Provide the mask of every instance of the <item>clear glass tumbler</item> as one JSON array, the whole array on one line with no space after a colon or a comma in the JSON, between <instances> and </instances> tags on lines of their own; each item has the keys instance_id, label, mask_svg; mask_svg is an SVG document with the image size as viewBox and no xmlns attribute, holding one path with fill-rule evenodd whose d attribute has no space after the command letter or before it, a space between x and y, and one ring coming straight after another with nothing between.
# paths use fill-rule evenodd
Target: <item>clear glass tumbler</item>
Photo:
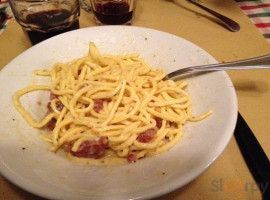
<instances>
[{"instance_id":1,"label":"clear glass tumbler","mask_svg":"<svg viewBox=\"0 0 270 200\"><path fill-rule=\"evenodd\" d=\"M10 5L13 13L17 21L21 26L33 45L38 43L46 39L59 34L65 32L79 28L79 22L80 8L78 0L9 0Z\"/></svg>"},{"instance_id":2,"label":"clear glass tumbler","mask_svg":"<svg viewBox=\"0 0 270 200\"><path fill-rule=\"evenodd\" d=\"M136 0L90 0L90 2L92 9L94 13L97 24L106 25L122 25L126 24L127 25L132 23L133 18L136 7Z\"/></svg>"}]
</instances>

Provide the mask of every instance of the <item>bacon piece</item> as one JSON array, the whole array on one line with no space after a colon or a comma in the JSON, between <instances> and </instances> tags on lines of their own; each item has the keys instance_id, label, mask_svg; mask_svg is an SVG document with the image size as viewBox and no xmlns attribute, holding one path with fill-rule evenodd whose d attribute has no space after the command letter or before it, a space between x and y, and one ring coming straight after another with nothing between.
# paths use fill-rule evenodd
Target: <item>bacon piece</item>
<instances>
[{"instance_id":1,"label":"bacon piece","mask_svg":"<svg viewBox=\"0 0 270 200\"><path fill-rule=\"evenodd\" d=\"M162 119L157 117L155 119L156 122L156 126L159 130L161 128L162 124Z\"/></svg>"},{"instance_id":2,"label":"bacon piece","mask_svg":"<svg viewBox=\"0 0 270 200\"><path fill-rule=\"evenodd\" d=\"M48 112L46 113L48 114L52 112L53 112L53 110L51 106L51 102L50 101L47 105Z\"/></svg>"},{"instance_id":3,"label":"bacon piece","mask_svg":"<svg viewBox=\"0 0 270 200\"><path fill-rule=\"evenodd\" d=\"M152 140L156 133L157 133L157 129L155 128L151 128L147 130L139 135L137 138L138 141L143 143L147 143Z\"/></svg>"},{"instance_id":4,"label":"bacon piece","mask_svg":"<svg viewBox=\"0 0 270 200\"><path fill-rule=\"evenodd\" d=\"M59 100L57 103L56 101L56 108L58 111L62 111L62 110L64 106ZM51 102L49 102L47 106L48 109L48 113L53 112L53 110L51 106Z\"/></svg>"},{"instance_id":5,"label":"bacon piece","mask_svg":"<svg viewBox=\"0 0 270 200\"><path fill-rule=\"evenodd\" d=\"M50 94L50 100L57 99L58 97L58 95L51 93Z\"/></svg>"},{"instance_id":6,"label":"bacon piece","mask_svg":"<svg viewBox=\"0 0 270 200\"><path fill-rule=\"evenodd\" d=\"M62 110L64 106L59 100L57 103L56 101L56 107L58 111L62 111Z\"/></svg>"},{"instance_id":7,"label":"bacon piece","mask_svg":"<svg viewBox=\"0 0 270 200\"><path fill-rule=\"evenodd\" d=\"M172 128L172 126L177 127L177 123L173 122L169 122L169 124Z\"/></svg>"},{"instance_id":8,"label":"bacon piece","mask_svg":"<svg viewBox=\"0 0 270 200\"><path fill-rule=\"evenodd\" d=\"M129 162L136 162L138 159L135 154L131 154L133 153L129 154L128 154L126 158Z\"/></svg>"},{"instance_id":9,"label":"bacon piece","mask_svg":"<svg viewBox=\"0 0 270 200\"><path fill-rule=\"evenodd\" d=\"M58 111L61 111L63 109L64 105L59 101L56 102L56 107ZM58 99L58 95L56 95L52 93L50 93L50 101L54 100L54 99ZM50 102L47 104L48 112L48 113L53 112L53 110L51 106L51 102Z\"/></svg>"},{"instance_id":10,"label":"bacon piece","mask_svg":"<svg viewBox=\"0 0 270 200\"><path fill-rule=\"evenodd\" d=\"M103 108L103 100L101 99L97 100L95 102L94 108L95 112L99 113Z\"/></svg>"},{"instance_id":11,"label":"bacon piece","mask_svg":"<svg viewBox=\"0 0 270 200\"><path fill-rule=\"evenodd\" d=\"M69 141L69 142L64 143L62 147L65 152L70 153L71 153L71 149L74 143L73 141Z\"/></svg>"},{"instance_id":12,"label":"bacon piece","mask_svg":"<svg viewBox=\"0 0 270 200\"><path fill-rule=\"evenodd\" d=\"M58 101L56 103L56 108L58 111L62 111L63 107L64 109L64 104L63 106L62 102ZM49 114L51 112L53 112L53 110L51 106L51 102L50 101L47 105L48 110Z\"/></svg>"},{"instance_id":13,"label":"bacon piece","mask_svg":"<svg viewBox=\"0 0 270 200\"><path fill-rule=\"evenodd\" d=\"M76 152L73 152L70 147L70 153L75 156L77 157L92 158L97 159L103 156L105 153L108 143L108 139L105 137L101 137L97 140L91 141L85 141L81 144ZM67 151L69 147L69 144L65 144L68 145L65 147ZM72 143L71 148L73 145Z\"/></svg>"},{"instance_id":14,"label":"bacon piece","mask_svg":"<svg viewBox=\"0 0 270 200\"><path fill-rule=\"evenodd\" d=\"M55 129L56 121L58 121L54 118L53 118L48 122L47 127L49 131L53 131L54 127Z\"/></svg>"}]
</instances>

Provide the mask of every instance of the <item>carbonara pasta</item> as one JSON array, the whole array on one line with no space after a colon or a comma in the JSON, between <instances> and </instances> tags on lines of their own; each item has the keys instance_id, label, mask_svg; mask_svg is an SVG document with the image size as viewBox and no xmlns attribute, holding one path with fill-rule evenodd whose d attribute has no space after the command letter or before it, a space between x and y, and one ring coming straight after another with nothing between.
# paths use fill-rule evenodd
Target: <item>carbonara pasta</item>
<instances>
[{"instance_id":1,"label":"carbonara pasta","mask_svg":"<svg viewBox=\"0 0 270 200\"><path fill-rule=\"evenodd\" d=\"M152 68L137 54L120 55L116 56L110 55L101 55L94 43L90 43L89 52L87 56L74 60L68 63L56 63L50 71L35 71L37 75L51 77L51 85L33 85L16 92L13 97L14 105L19 112L32 127L49 129L48 133L40 137L51 144L51 151L55 152L60 149L64 150L72 161L94 164L107 163L126 160L132 162L144 157L160 154L172 148L180 139L183 133L183 127L187 121L199 121L210 115L212 110L198 117L193 117L191 113L191 97L183 90L187 85L187 81L175 82L171 80L162 80L167 75L161 70ZM48 114L40 121L34 120L21 104L20 97L25 94L37 90L45 90L50 91L50 99L48 105Z\"/></svg>"}]
</instances>

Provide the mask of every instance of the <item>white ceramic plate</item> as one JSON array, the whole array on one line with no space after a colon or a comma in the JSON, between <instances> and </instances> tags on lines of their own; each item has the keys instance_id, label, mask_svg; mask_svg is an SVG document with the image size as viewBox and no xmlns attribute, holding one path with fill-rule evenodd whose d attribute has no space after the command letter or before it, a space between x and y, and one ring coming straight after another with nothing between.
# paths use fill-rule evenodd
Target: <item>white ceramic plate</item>
<instances>
[{"instance_id":1,"label":"white ceramic plate","mask_svg":"<svg viewBox=\"0 0 270 200\"><path fill-rule=\"evenodd\" d=\"M48 145L41 141L38 135L39 131L30 127L14 108L11 98L14 92L31 84L40 84L48 80L33 75L33 70L49 68L56 62L67 62L74 58L80 57L88 52L88 45L90 41L94 42L102 53L121 54L137 52L153 66L164 69L168 72L184 67L201 64L213 63L217 61L206 52L192 43L170 34L150 29L126 26L104 26L78 30L60 35L43 42L29 49L10 62L0 73L0 89L1 93L0 100L0 169L2 174L12 182L26 190L38 195L51 199L79 200L102 199L146 199L167 193L180 187L191 181L203 172L222 152L230 140L236 123L237 113L237 102L234 87L228 75L224 72L211 73L192 78L188 87L188 91L192 97L194 114L199 114L213 108L214 114L205 120L200 122L187 124L183 138L177 145L168 152L158 156L141 160L135 163L118 166L97 166L79 165L67 161L63 155L51 153ZM38 101L42 102L46 94L37 92L23 98L24 104L34 116L38 117L47 108L38 105Z\"/></svg>"}]
</instances>

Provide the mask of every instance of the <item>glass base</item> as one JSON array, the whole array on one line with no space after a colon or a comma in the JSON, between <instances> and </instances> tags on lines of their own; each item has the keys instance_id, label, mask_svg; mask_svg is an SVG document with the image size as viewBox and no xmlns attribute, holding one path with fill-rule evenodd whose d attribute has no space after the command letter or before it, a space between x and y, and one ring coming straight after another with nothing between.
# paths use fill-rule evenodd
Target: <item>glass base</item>
<instances>
[{"instance_id":1,"label":"glass base","mask_svg":"<svg viewBox=\"0 0 270 200\"><path fill-rule=\"evenodd\" d=\"M96 24L101 26L104 25L132 25L133 19L130 20L124 23L119 23L121 24L115 23L104 23L100 21L97 17L94 17L94 19Z\"/></svg>"}]
</instances>

